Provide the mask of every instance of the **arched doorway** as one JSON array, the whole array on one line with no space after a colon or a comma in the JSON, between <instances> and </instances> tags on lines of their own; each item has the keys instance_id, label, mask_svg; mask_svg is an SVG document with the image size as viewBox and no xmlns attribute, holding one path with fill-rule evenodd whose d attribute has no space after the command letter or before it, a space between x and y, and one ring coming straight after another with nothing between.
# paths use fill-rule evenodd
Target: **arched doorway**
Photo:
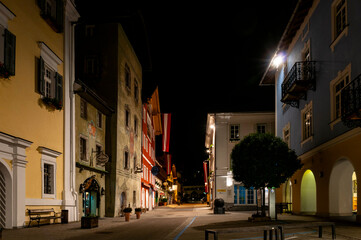
<instances>
[{"instance_id":1,"label":"arched doorway","mask_svg":"<svg viewBox=\"0 0 361 240\"><path fill-rule=\"evenodd\" d=\"M308 214L315 214L316 212L316 183L314 175L312 171L310 170L306 170L302 178L301 185L301 212Z\"/></svg>"},{"instance_id":2,"label":"arched doorway","mask_svg":"<svg viewBox=\"0 0 361 240\"><path fill-rule=\"evenodd\" d=\"M100 196L100 188L98 183L95 179L95 175L86 179L81 186L81 191L80 191L83 195L83 216L99 216Z\"/></svg>"},{"instance_id":3,"label":"arched doorway","mask_svg":"<svg viewBox=\"0 0 361 240\"><path fill-rule=\"evenodd\" d=\"M120 202L121 210L122 210L127 207L126 204L127 200L126 199L126 194L127 193L123 192L121 194Z\"/></svg>"},{"instance_id":4,"label":"arched doorway","mask_svg":"<svg viewBox=\"0 0 361 240\"><path fill-rule=\"evenodd\" d=\"M12 205L13 200L12 195L13 197L13 192L12 187L13 189L11 171L7 164L1 160L0 161L0 227L3 228L7 228L9 229L13 227L13 203Z\"/></svg>"},{"instance_id":5,"label":"arched doorway","mask_svg":"<svg viewBox=\"0 0 361 240\"><path fill-rule=\"evenodd\" d=\"M357 192L356 175L354 171L354 168L350 161L344 159L336 162L331 172L329 184L329 211L330 215L337 216L345 216L352 215L353 209L357 210ZM352 204L354 200L356 200L356 204Z\"/></svg>"},{"instance_id":6,"label":"arched doorway","mask_svg":"<svg viewBox=\"0 0 361 240\"><path fill-rule=\"evenodd\" d=\"M287 180L285 184L284 182L283 200L284 202L288 204L287 208L287 212L291 212L292 210L292 200L293 202L292 195L292 184L291 180L288 180L288 182Z\"/></svg>"}]
</instances>

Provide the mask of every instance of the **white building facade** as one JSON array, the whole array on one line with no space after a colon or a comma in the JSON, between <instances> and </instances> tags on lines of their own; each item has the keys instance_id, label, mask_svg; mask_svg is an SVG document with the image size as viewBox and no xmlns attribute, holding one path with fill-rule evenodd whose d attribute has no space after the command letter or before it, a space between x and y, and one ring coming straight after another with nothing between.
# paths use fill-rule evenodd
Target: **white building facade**
<instances>
[{"instance_id":1,"label":"white building facade","mask_svg":"<svg viewBox=\"0 0 361 240\"><path fill-rule=\"evenodd\" d=\"M224 199L226 209L235 209L248 210L255 209L257 202L257 191L254 189L247 189L243 187L242 183L233 181L232 166L230 155L234 146L246 136L252 133L269 133L274 134L275 130L275 117L274 112L244 112L240 113L209 113L207 117L207 124L205 145L209 153L209 180L210 202L218 198ZM260 198L262 194L258 194Z\"/></svg>"}]
</instances>

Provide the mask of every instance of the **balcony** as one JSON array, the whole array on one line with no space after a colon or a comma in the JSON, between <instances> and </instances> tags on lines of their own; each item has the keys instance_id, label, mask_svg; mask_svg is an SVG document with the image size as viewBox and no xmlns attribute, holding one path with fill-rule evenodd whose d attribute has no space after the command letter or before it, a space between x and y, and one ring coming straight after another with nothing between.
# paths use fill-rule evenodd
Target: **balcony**
<instances>
[{"instance_id":1,"label":"balcony","mask_svg":"<svg viewBox=\"0 0 361 240\"><path fill-rule=\"evenodd\" d=\"M306 99L307 95L307 91L310 89L315 90L315 61L304 61L302 62L296 62L291 69L285 78L282 84L282 97L281 102L288 104L294 107L298 107L299 99Z\"/></svg>"},{"instance_id":2,"label":"balcony","mask_svg":"<svg viewBox=\"0 0 361 240\"><path fill-rule=\"evenodd\" d=\"M341 119L344 124L349 127L360 127L361 125L361 74L360 74L344 88L342 89L341 96Z\"/></svg>"}]
</instances>

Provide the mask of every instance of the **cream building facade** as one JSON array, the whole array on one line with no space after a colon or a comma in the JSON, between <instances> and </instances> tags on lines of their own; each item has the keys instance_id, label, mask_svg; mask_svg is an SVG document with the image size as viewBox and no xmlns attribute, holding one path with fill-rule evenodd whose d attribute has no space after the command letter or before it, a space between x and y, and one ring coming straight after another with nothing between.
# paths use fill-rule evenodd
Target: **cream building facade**
<instances>
[{"instance_id":1,"label":"cream building facade","mask_svg":"<svg viewBox=\"0 0 361 240\"><path fill-rule=\"evenodd\" d=\"M1 70L0 87L0 163L1 200L0 205L5 211L0 211L0 225L5 228L22 227L28 223L27 209L35 209L53 208L57 212L66 208L69 212L69 220L74 220L75 204L74 172L75 162L71 162L69 135L64 133L72 127L68 123L72 112L68 112L71 102L68 92L74 71L72 42L73 36L71 22L76 21L79 16L72 1L55 1L49 5L43 5L44 1L6 0L0 3L0 25L2 47L0 51ZM48 11L50 5L55 11Z\"/></svg>"}]
</instances>

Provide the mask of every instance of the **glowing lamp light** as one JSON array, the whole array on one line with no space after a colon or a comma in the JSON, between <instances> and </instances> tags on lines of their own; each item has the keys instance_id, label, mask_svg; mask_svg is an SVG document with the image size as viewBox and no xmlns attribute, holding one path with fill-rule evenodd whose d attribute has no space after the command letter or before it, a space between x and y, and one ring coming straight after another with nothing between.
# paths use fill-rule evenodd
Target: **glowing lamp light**
<instances>
[{"instance_id":1,"label":"glowing lamp light","mask_svg":"<svg viewBox=\"0 0 361 240\"><path fill-rule=\"evenodd\" d=\"M277 68L282 64L283 64L284 60L285 60L285 56L282 54L278 54L280 55L277 55L273 58L272 63L273 66Z\"/></svg>"},{"instance_id":2,"label":"glowing lamp light","mask_svg":"<svg viewBox=\"0 0 361 240\"><path fill-rule=\"evenodd\" d=\"M212 129L215 129L215 125L211 124L213 125L210 125L211 130Z\"/></svg>"}]
</instances>

